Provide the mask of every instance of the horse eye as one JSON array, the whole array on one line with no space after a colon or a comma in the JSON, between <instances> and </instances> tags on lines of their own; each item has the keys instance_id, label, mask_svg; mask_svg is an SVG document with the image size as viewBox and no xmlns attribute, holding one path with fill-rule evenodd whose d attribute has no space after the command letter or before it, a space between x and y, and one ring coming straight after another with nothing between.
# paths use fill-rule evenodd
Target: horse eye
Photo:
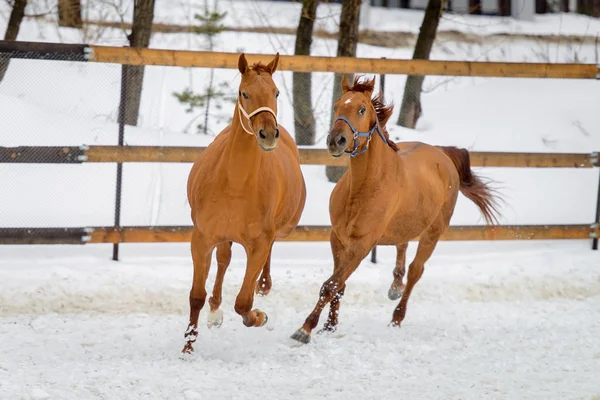
<instances>
[{"instance_id":1,"label":"horse eye","mask_svg":"<svg viewBox=\"0 0 600 400\"><path fill-rule=\"evenodd\" d=\"M361 115L365 115L364 114L366 110L366 108L365 107L361 107L359 110L359 114Z\"/></svg>"},{"instance_id":2,"label":"horse eye","mask_svg":"<svg viewBox=\"0 0 600 400\"><path fill-rule=\"evenodd\" d=\"M279 90L276 94L276 98L278 98L280 93Z\"/></svg>"},{"instance_id":3,"label":"horse eye","mask_svg":"<svg viewBox=\"0 0 600 400\"><path fill-rule=\"evenodd\" d=\"M245 92L241 92L241 94L244 99L248 99L249 98L247 94Z\"/></svg>"}]
</instances>

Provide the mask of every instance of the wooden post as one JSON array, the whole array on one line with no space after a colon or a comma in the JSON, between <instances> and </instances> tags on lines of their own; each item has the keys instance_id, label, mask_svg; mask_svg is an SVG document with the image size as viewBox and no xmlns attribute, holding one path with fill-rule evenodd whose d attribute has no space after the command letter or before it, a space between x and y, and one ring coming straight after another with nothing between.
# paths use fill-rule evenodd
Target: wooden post
<instances>
[{"instance_id":1,"label":"wooden post","mask_svg":"<svg viewBox=\"0 0 600 400\"><path fill-rule=\"evenodd\" d=\"M127 95L126 97L127 87L126 83L127 81L127 68L130 66L123 64L121 72L121 87L120 96L119 119L119 129L118 146L122 147L124 143L124 132L126 103ZM114 228L119 230L120 224L121 205L122 183L122 163L118 162L117 165L116 188L115 210L114 219ZM119 243L113 243L113 260L118 262L119 256Z\"/></svg>"}]
</instances>

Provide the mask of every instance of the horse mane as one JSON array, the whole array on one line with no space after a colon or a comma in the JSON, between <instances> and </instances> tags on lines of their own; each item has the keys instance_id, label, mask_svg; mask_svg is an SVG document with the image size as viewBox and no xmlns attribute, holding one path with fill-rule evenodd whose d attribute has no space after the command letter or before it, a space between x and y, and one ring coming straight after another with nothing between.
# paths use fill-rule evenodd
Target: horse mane
<instances>
[{"instance_id":1,"label":"horse mane","mask_svg":"<svg viewBox=\"0 0 600 400\"><path fill-rule=\"evenodd\" d=\"M381 92L371 99L371 102L376 112L377 120L378 120L381 132L386 139L387 144L395 151L399 151L397 144L390 140L386 125L393 112L394 105L391 103L387 106L383 101L383 94ZM364 93L373 92L375 82L375 78L359 82L361 76L355 76L353 85L348 90L350 91Z\"/></svg>"}]
</instances>

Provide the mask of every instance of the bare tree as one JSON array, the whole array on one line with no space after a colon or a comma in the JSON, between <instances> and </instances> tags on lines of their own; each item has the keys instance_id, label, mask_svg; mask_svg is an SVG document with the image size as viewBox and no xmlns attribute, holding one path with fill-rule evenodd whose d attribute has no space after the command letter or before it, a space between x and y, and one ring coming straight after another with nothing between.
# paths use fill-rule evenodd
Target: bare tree
<instances>
[{"instance_id":1,"label":"bare tree","mask_svg":"<svg viewBox=\"0 0 600 400\"><path fill-rule=\"evenodd\" d=\"M583 14L591 16L600 17L600 0L577 0L577 12Z\"/></svg>"},{"instance_id":2,"label":"bare tree","mask_svg":"<svg viewBox=\"0 0 600 400\"><path fill-rule=\"evenodd\" d=\"M482 13L481 2L481 0L469 0L469 14L478 14L478 15Z\"/></svg>"},{"instance_id":3,"label":"bare tree","mask_svg":"<svg viewBox=\"0 0 600 400\"><path fill-rule=\"evenodd\" d=\"M540 14L544 14L548 12L548 4L547 0L536 0L536 13Z\"/></svg>"},{"instance_id":4,"label":"bare tree","mask_svg":"<svg viewBox=\"0 0 600 400\"><path fill-rule=\"evenodd\" d=\"M316 137L315 126L315 120L312 107L311 73L293 72L293 93L294 115L295 135L297 144L306 145L311 145L315 144ZM302 0L302 9L296 35L295 48L295 55L310 55L314 24L318 2L318 0Z\"/></svg>"},{"instance_id":5,"label":"bare tree","mask_svg":"<svg viewBox=\"0 0 600 400\"><path fill-rule=\"evenodd\" d=\"M569 5L570 1L568 0L560 0L560 11L563 12L568 12L570 11L570 7Z\"/></svg>"},{"instance_id":6,"label":"bare tree","mask_svg":"<svg viewBox=\"0 0 600 400\"><path fill-rule=\"evenodd\" d=\"M120 105L122 108L125 104L124 122L128 125L136 126L138 120L144 73L144 67L128 65L125 70L125 82L126 86L125 103ZM151 34L154 11L155 0L135 0L132 31L128 38L131 47L142 48L147 48L149 45Z\"/></svg>"},{"instance_id":7,"label":"bare tree","mask_svg":"<svg viewBox=\"0 0 600 400\"><path fill-rule=\"evenodd\" d=\"M80 0L58 0L58 25L61 27L68 27L81 29L83 27L81 13L81 5Z\"/></svg>"},{"instance_id":8,"label":"bare tree","mask_svg":"<svg viewBox=\"0 0 600 400\"><path fill-rule=\"evenodd\" d=\"M337 53L337 57L355 57L358 42L359 26L359 18L360 8L362 0L343 0L341 13ZM326 166L326 172L328 179L332 182L337 182L345 172L346 167ZM343 74L335 74L333 90L332 104L336 102L341 96L341 85ZM331 121L333 121L333 112L331 115ZM351 82L353 77L349 75Z\"/></svg>"},{"instance_id":9,"label":"bare tree","mask_svg":"<svg viewBox=\"0 0 600 400\"><path fill-rule=\"evenodd\" d=\"M414 50L413 59L421 59L425 60L429 59L430 54L436 35L439 22L443 9L444 0L429 0ZM414 129L419 118L422 112L421 101L421 93L423 84L425 77L409 75L407 78L399 117L397 123L398 125Z\"/></svg>"},{"instance_id":10,"label":"bare tree","mask_svg":"<svg viewBox=\"0 0 600 400\"><path fill-rule=\"evenodd\" d=\"M511 14L511 0L499 0L499 6L498 4L499 10L499 14L502 16L510 16Z\"/></svg>"},{"instance_id":11,"label":"bare tree","mask_svg":"<svg viewBox=\"0 0 600 400\"><path fill-rule=\"evenodd\" d=\"M25 13L25 9L27 5L27 0L15 0L10 16L7 28L5 33L4 40L9 41L13 41L17 38L21 23L24 17ZM2 81L8 68L10 61L10 59L4 55L0 55L0 81Z\"/></svg>"}]
</instances>

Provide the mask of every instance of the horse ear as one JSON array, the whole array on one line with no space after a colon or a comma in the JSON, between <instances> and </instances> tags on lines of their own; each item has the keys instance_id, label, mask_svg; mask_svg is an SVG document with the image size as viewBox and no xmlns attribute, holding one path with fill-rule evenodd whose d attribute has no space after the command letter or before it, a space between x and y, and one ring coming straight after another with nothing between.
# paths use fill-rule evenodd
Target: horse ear
<instances>
[{"instance_id":1,"label":"horse ear","mask_svg":"<svg viewBox=\"0 0 600 400\"><path fill-rule=\"evenodd\" d=\"M350 84L348 78L346 74L343 75L342 84L342 91L343 93L347 92L350 88Z\"/></svg>"},{"instance_id":2,"label":"horse ear","mask_svg":"<svg viewBox=\"0 0 600 400\"><path fill-rule=\"evenodd\" d=\"M238 61L238 68L241 74L244 74L246 71L248 67L248 63L247 61L244 53L241 53L241 54Z\"/></svg>"},{"instance_id":3,"label":"horse ear","mask_svg":"<svg viewBox=\"0 0 600 400\"><path fill-rule=\"evenodd\" d=\"M279 52L277 52L274 59L267 65L267 69L269 70L271 75L277 70L279 59Z\"/></svg>"}]
</instances>

